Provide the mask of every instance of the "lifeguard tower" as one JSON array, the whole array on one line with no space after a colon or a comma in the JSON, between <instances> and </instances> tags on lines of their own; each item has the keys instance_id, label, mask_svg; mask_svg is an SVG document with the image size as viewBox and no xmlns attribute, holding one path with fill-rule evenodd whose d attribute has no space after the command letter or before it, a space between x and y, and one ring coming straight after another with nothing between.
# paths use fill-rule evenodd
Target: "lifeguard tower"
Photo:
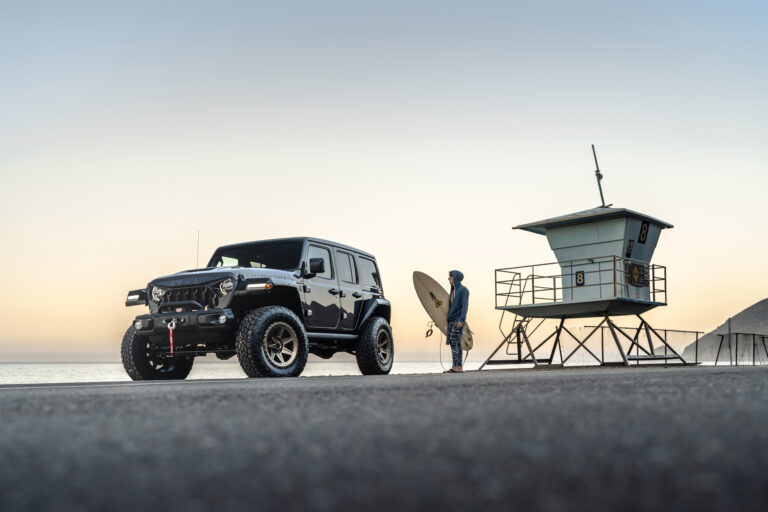
<instances>
[{"instance_id":1,"label":"lifeguard tower","mask_svg":"<svg viewBox=\"0 0 768 512\"><path fill-rule=\"evenodd\" d=\"M481 366L500 364L524 364L562 366L579 350L583 349L601 365L614 363L606 362L604 351L598 356L586 344L597 332L607 328L622 359L617 363L629 366L631 362L687 363L641 315L650 309L667 304L666 267L650 263L662 230L672 228L671 224L639 212L605 205L600 182L602 178L599 168L595 171L600 191L602 206L596 208L520 225L514 228L545 236L556 257L557 262L499 269L495 271L496 293L496 309L503 311L500 327L505 338ZM567 319L602 318L582 340L565 326ZM559 320L558 328L534 347L529 337L547 319ZM636 328L619 327L614 321L614 316L636 316L641 324ZM567 355L563 355L562 338L567 335L576 341L576 347ZM510 331L506 332L502 328L506 312L516 315ZM505 344L507 356L517 356L512 359L493 359ZM541 319L533 329L528 329L532 319Z\"/></svg>"}]
</instances>

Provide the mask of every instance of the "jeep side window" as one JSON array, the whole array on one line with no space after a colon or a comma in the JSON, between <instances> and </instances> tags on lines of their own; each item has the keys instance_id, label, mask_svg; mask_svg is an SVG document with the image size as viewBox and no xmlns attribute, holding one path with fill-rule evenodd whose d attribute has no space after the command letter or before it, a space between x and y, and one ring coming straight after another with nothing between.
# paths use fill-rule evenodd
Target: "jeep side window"
<instances>
[{"instance_id":1,"label":"jeep side window","mask_svg":"<svg viewBox=\"0 0 768 512\"><path fill-rule=\"evenodd\" d=\"M376 265L372 260L362 257L359 258L360 266L360 277L362 286L367 287L376 287L381 288L381 286L378 271Z\"/></svg>"},{"instance_id":2,"label":"jeep side window","mask_svg":"<svg viewBox=\"0 0 768 512\"><path fill-rule=\"evenodd\" d=\"M218 262L216 266L218 267L227 266L237 266L239 265L239 261L237 258L228 256L222 255Z\"/></svg>"},{"instance_id":3,"label":"jeep side window","mask_svg":"<svg viewBox=\"0 0 768 512\"><path fill-rule=\"evenodd\" d=\"M312 259L319 258L324 260L324 272L316 274L316 277L326 279L333 279L333 267L331 261L330 252L328 249L313 245L310 245L308 250L307 265Z\"/></svg>"},{"instance_id":4,"label":"jeep side window","mask_svg":"<svg viewBox=\"0 0 768 512\"><path fill-rule=\"evenodd\" d=\"M355 284L358 282L353 258L349 253L337 252L337 267L341 281L348 283Z\"/></svg>"}]
</instances>

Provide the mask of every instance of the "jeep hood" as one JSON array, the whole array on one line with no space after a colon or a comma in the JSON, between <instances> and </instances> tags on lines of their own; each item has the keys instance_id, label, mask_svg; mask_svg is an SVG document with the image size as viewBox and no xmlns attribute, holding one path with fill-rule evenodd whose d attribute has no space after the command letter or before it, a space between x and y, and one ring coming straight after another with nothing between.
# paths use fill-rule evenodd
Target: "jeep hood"
<instances>
[{"instance_id":1,"label":"jeep hood","mask_svg":"<svg viewBox=\"0 0 768 512\"><path fill-rule=\"evenodd\" d=\"M295 277L293 272L287 271L263 268L229 267L211 267L207 268L183 271L173 274L156 278L149 283L148 287L155 285L172 288L197 286L220 281L229 278L239 281L250 280L265 281L270 279L277 284L284 284L289 281L293 284Z\"/></svg>"}]
</instances>

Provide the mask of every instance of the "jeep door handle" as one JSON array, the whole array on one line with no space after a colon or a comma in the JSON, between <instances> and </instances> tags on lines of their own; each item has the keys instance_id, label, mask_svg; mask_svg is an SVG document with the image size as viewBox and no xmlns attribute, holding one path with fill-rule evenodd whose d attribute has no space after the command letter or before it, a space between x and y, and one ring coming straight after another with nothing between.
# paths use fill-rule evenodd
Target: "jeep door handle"
<instances>
[{"instance_id":1,"label":"jeep door handle","mask_svg":"<svg viewBox=\"0 0 768 512\"><path fill-rule=\"evenodd\" d=\"M362 297L362 293L358 292L353 292L352 295L355 298L360 298Z\"/></svg>"},{"instance_id":2,"label":"jeep door handle","mask_svg":"<svg viewBox=\"0 0 768 512\"><path fill-rule=\"evenodd\" d=\"M332 295L336 295L339 294L339 290L335 289L336 288L332 288L328 290Z\"/></svg>"}]
</instances>

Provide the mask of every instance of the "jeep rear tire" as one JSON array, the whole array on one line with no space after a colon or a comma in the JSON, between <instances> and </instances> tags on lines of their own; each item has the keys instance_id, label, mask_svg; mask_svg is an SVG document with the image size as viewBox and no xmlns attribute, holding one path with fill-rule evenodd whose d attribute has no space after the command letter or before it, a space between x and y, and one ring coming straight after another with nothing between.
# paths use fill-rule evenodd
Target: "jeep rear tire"
<instances>
[{"instance_id":1,"label":"jeep rear tire","mask_svg":"<svg viewBox=\"0 0 768 512\"><path fill-rule=\"evenodd\" d=\"M306 364L308 355L308 339L301 321L291 310L280 306L268 306L250 312L242 319L236 335L236 349L240 365L249 378L265 377L295 377L301 374Z\"/></svg>"},{"instance_id":2,"label":"jeep rear tire","mask_svg":"<svg viewBox=\"0 0 768 512\"><path fill-rule=\"evenodd\" d=\"M127 373L133 381L154 380L182 380L188 376L193 366L193 358L183 357L159 357L157 353L152 350L148 336L139 334L132 325L126 332L123 338L121 348L121 357L123 365Z\"/></svg>"},{"instance_id":3,"label":"jeep rear tire","mask_svg":"<svg viewBox=\"0 0 768 512\"><path fill-rule=\"evenodd\" d=\"M394 349L392 331L386 319L381 317L371 317L364 325L361 330L361 334L356 347L356 356L358 367L363 375L384 375L389 373L392 367L394 356Z\"/></svg>"}]
</instances>

